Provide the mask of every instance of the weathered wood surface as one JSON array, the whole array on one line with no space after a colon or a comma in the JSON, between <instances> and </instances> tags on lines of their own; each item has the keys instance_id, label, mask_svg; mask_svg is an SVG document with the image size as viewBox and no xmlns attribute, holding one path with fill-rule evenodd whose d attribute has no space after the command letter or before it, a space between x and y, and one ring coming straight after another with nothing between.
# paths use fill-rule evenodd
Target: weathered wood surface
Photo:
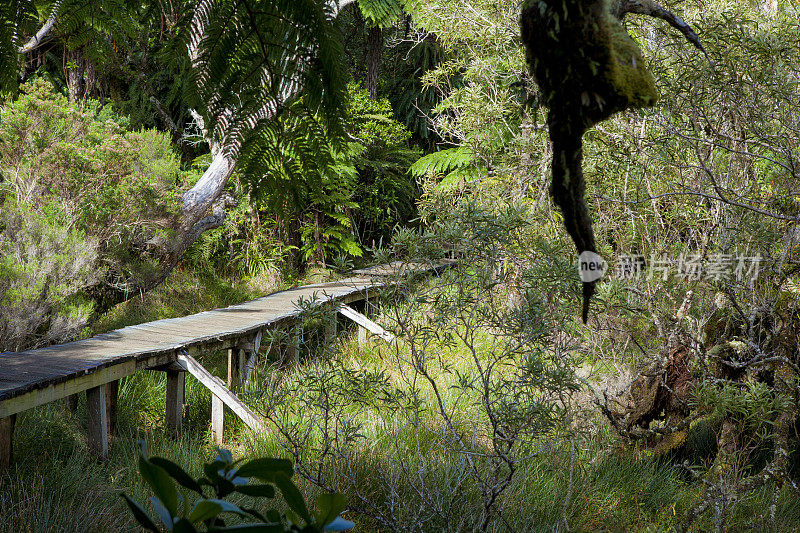
<instances>
[{"instance_id":1,"label":"weathered wood surface","mask_svg":"<svg viewBox=\"0 0 800 533\"><path fill-rule=\"evenodd\" d=\"M221 379L211 374L191 356L183 353L178 355L178 364L191 374L203 385L212 392L212 411L214 410L214 398L228 406L250 428L256 430L264 430L264 424L252 410L248 407L225 386ZM212 412L212 432L217 434L214 442L221 441L223 422L222 411L219 407L219 415L215 417L214 413ZM216 418L218 422L214 423Z\"/></svg>"},{"instance_id":2,"label":"weathered wood surface","mask_svg":"<svg viewBox=\"0 0 800 533\"><path fill-rule=\"evenodd\" d=\"M106 460L108 457L109 443L108 438L109 431L107 405L106 385L101 385L87 390L88 448L99 460Z\"/></svg>"},{"instance_id":3,"label":"weathered wood surface","mask_svg":"<svg viewBox=\"0 0 800 533\"><path fill-rule=\"evenodd\" d=\"M456 262L452 260L445 260L435 263L424 263L420 262L410 263L406 263L398 261L362 269L353 270L354 274L373 277L374 276L383 276L387 277L396 276L402 276L414 274L436 272L449 268Z\"/></svg>"},{"instance_id":4,"label":"weathered wood surface","mask_svg":"<svg viewBox=\"0 0 800 533\"><path fill-rule=\"evenodd\" d=\"M328 284L318 284L280 292L238 305L180 318L162 320L124 328L81 341L24 352L0 354L0 418L63 396L57 391L37 395L40 400L14 406L8 401L33 392L59 389L58 385L132 361L146 362L161 354L173 354L178 350L212 341L234 340L249 334L254 336L260 328L286 320L296 319L300 312L295 304L301 297L309 301L315 296L319 302L363 293L382 284L360 276ZM106 376L115 379L134 372L139 365L126 365L123 372L106 373L88 381L86 388L103 384ZM87 389L79 387L69 393L79 392Z\"/></svg>"},{"instance_id":5,"label":"weathered wood surface","mask_svg":"<svg viewBox=\"0 0 800 533\"><path fill-rule=\"evenodd\" d=\"M395 340L394 335L387 331L382 327L354 309L342 303L338 308L339 313L355 322L359 327L359 334L363 330L378 336L387 342L391 342ZM359 336L359 343L363 343L360 334Z\"/></svg>"},{"instance_id":6,"label":"weathered wood surface","mask_svg":"<svg viewBox=\"0 0 800 533\"><path fill-rule=\"evenodd\" d=\"M120 379L139 370L167 364L176 360L177 353L183 349L192 354L203 348L218 349L236 347L253 341L261 329L296 322L303 311L296 305L300 300L313 301L316 306L332 299L346 303L367 297L370 292L394 282L383 276L391 271L392 267L381 266L360 271L360 275L334 282L314 284L278 292L245 303L179 318L166 319L124 328L83 340L24 352L0 354L0 418ZM444 267L440 265L420 265L419 270L435 271Z\"/></svg>"},{"instance_id":7,"label":"weathered wood surface","mask_svg":"<svg viewBox=\"0 0 800 533\"><path fill-rule=\"evenodd\" d=\"M185 390L185 371L181 371L171 368L166 370L167 381L166 392L166 406L165 423L167 430L176 435L181 432L183 417Z\"/></svg>"},{"instance_id":8,"label":"weathered wood surface","mask_svg":"<svg viewBox=\"0 0 800 533\"><path fill-rule=\"evenodd\" d=\"M8 468L12 462L13 456L13 440L14 428L16 420L16 415L12 415L7 417L0 417L0 470Z\"/></svg>"}]
</instances>

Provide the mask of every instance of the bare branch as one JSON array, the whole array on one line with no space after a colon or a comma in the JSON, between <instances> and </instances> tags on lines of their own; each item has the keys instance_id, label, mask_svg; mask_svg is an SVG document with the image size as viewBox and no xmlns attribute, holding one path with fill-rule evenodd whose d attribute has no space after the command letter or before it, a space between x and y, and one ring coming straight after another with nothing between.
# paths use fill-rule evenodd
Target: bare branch
<instances>
[{"instance_id":1,"label":"bare branch","mask_svg":"<svg viewBox=\"0 0 800 533\"><path fill-rule=\"evenodd\" d=\"M686 39L698 49L703 52L709 62L713 67L713 62L700 41L699 37L689 24L682 20L681 18L650 0L620 0L615 14L621 21L627 13L645 15L661 19L665 21L683 34Z\"/></svg>"}]
</instances>

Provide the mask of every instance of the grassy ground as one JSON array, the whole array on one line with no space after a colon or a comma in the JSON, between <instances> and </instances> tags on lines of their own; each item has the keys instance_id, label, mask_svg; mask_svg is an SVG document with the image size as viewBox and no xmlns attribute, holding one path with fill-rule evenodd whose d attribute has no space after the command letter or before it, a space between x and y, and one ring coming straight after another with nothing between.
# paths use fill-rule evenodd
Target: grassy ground
<instances>
[{"instance_id":1,"label":"grassy ground","mask_svg":"<svg viewBox=\"0 0 800 533\"><path fill-rule=\"evenodd\" d=\"M344 329L334 346L321 347L314 336L308 336L308 351L317 353L299 365L284 369L267 361L255 371L258 386L242 395L255 407L276 421L265 434L253 435L232 416L226 416L226 441L236 457L292 455L313 466L305 472L346 495L350 503L365 513L348 512L360 532L387 530L385 518L389 517L398 529L425 531L468 531L474 528L480 512L480 498L465 454L454 453L434 409L413 424L402 410L391 410L383 392L408 393L409 368L403 364L403 349L394 350L376 343L359 346L352 331ZM122 490L143 503L149 496L138 476L136 465L137 440L144 439L151 453L175 460L193 474L199 474L201 461L212 459L216 452L209 442L210 394L188 376L184 432L174 439L164 433L165 376L161 372L141 372L121 382L118 428L107 464L95 464L86 453L84 398L74 414L59 401L19 415L15 441L16 459L12 468L0 477L0 532L97 532L138 531L119 494ZM566 525L577 531L664 531L677 524L703 489L665 461L641 460L617 445L615 439L602 430L571 442L559 439L519 463L519 468L500 503L511 529L519 531L564 531ZM97 323L101 330L228 305L269 292L276 285L233 284L179 270L163 288L114 310ZM436 378L445 392L444 402L456 412L458 421L484 424L473 400L458 393L454 381L468 369L463 348L442 346ZM736 506L733 522L759 530L768 508L767 492L757 492ZM800 503L784 492L777 504L777 522L782 532L800 529ZM209 354L202 360L216 375L223 375L224 353ZM337 436L334 455L324 453L321 432ZM322 472L313 472L314 457L324 457ZM310 495L319 490L301 479L298 484ZM300 452L287 443L292 440L304 443ZM332 397L329 392L347 390L347 397ZM435 399L424 391L419 396L427 403ZM698 522L697 531L706 530L711 524ZM498 522L490 529L499 531L508 529ZM337 425L318 431L326 420ZM336 416L322 415L326 404ZM484 430L475 426L476 436Z\"/></svg>"},{"instance_id":2,"label":"grassy ground","mask_svg":"<svg viewBox=\"0 0 800 533\"><path fill-rule=\"evenodd\" d=\"M337 279L342 276L330 271L312 267L299 279L289 282L282 281L279 277L267 274L244 281L221 278L215 275L187 269L175 269L165 283L149 293L133 298L109 311L98 320L87 334L91 335L105 332L127 326L165 318L172 318L236 304L268 294L272 292L300 285Z\"/></svg>"}]
</instances>

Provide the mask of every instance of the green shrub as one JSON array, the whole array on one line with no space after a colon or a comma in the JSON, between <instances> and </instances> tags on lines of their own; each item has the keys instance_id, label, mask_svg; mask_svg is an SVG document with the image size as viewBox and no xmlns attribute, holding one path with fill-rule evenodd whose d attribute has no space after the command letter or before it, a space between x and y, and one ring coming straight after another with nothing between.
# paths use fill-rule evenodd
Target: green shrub
<instances>
[{"instance_id":1,"label":"green shrub","mask_svg":"<svg viewBox=\"0 0 800 533\"><path fill-rule=\"evenodd\" d=\"M62 212L52 205L44 206L41 213L9 197L0 206L0 351L18 351L28 348L66 341L73 337L86 325L93 307L83 291L96 280L95 268L98 257L98 242L80 230L58 222Z\"/></svg>"},{"instance_id":2,"label":"green shrub","mask_svg":"<svg viewBox=\"0 0 800 533\"><path fill-rule=\"evenodd\" d=\"M96 102L71 104L45 81L36 80L22 86L20 97L0 107L0 207L3 221L0 236L4 272L0 306L6 308L37 310L29 313L3 313L2 327L13 333L3 337L2 349L19 349L68 340L85 324L93 310L100 311L122 299L119 295L136 291L157 273L159 264L169 252L164 245L176 219L181 184L196 178L194 173L181 172L179 159L172 151L169 136L153 130L133 132L125 130L126 120Z\"/></svg>"}]
</instances>

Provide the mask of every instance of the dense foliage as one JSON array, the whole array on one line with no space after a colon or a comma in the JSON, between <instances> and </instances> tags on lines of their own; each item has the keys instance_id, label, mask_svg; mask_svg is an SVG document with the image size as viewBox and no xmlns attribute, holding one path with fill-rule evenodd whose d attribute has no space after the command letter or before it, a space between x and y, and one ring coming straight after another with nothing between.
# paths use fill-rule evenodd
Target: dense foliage
<instances>
[{"instance_id":1,"label":"dense foliage","mask_svg":"<svg viewBox=\"0 0 800 533\"><path fill-rule=\"evenodd\" d=\"M179 465L163 457L147 457L145 443L141 442L142 451L139 460L139 473L155 495L151 500L165 529L171 531L190 533L200 531L243 531L298 532L343 531L351 529L353 524L337 516L345 508L342 494L325 494L318 497L319 511L312 515L302 495L291 479L293 472L292 464L285 459L261 458L245 462L233 460L230 450L220 449L216 458L203 466L204 476L197 479L193 478ZM157 532L162 530L140 505L128 496L122 495L140 526L148 531ZM289 509L282 513L276 508L266 509L257 502L275 498L277 488ZM253 499L253 507L241 507L225 499L232 494L245 495ZM195 497L194 503L190 503L187 490ZM238 518L236 525L229 525L231 517ZM253 479L261 483L251 483Z\"/></svg>"},{"instance_id":2,"label":"dense foliage","mask_svg":"<svg viewBox=\"0 0 800 533\"><path fill-rule=\"evenodd\" d=\"M0 197L3 220L1 245L3 249L2 314L3 341L0 349L15 350L69 340L76 335L94 313L105 310L117 292L135 292L144 279L156 275L156 263L163 250L177 196L186 182L197 178L196 173L182 171L168 135L154 130L129 131L125 120L106 107L70 104L45 81L39 80L21 87L21 96L0 110Z\"/></svg>"},{"instance_id":3,"label":"dense foliage","mask_svg":"<svg viewBox=\"0 0 800 533\"><path fill-rule=\"evenodd\" d=\"M800 13L789 1L680 3L662 7L651 1L532 0L524 3L538 21L527 40L541 48L526 61L518 0L225 1L153 3L99 2L95 17L83 1L19 1L0 7L0 52L0 85L5 95L0 112L0 352L74 339L96 314L126 297L156 288L177 263L185 279L238 281L268 281L270 289L320 267L346 270L360 263L439 261L449 252L462 262L434 281L404 273L397 288L382 293L374 318L397 337L391 345L349 342L345 331L336 342L318 345L336 310L308 307L303 361L287 362L285 330L263 338L264 354L241 395L271 428L261 435L237 427L236 456L289 456L303 493L342 492L364 530L793 530L800 524L800 345L800 90ZM142 495L130 472L132 435L144 433L199 473L203 462L192 451L207 444L207 398L194 390L186 440L174 445L152 430L161 423L150 413L130 421L110 482ZM581 286L568 233L569 209L583 200L594 231L592 246L610 265L596 292L588 324L578 314ZM567 152L553 145L558 106L581 127L568 156L582 163L554 181L573 189L554 206L550 186ZM151 392L164 384L142 376L125 382L127 398L147 414L162 408ZM31 50L17 53L49 16L63 11L51 32ZM61 413L55 408L22 422L39 434ZM554 38L562 30L594 39L589 50ZM24 514L3 513L0 530L25 530ZM181 312L202 310L191 290L168 292L191 301ZM22 492L0 488L0 511L22 506L3 495ZM240 463L220 455L222 480ZM124 306L106 323L127 324ZM136 316L160 318L177 307ZM172 506L170 520L192 511Z\"/></svg>"}]
</instances>

